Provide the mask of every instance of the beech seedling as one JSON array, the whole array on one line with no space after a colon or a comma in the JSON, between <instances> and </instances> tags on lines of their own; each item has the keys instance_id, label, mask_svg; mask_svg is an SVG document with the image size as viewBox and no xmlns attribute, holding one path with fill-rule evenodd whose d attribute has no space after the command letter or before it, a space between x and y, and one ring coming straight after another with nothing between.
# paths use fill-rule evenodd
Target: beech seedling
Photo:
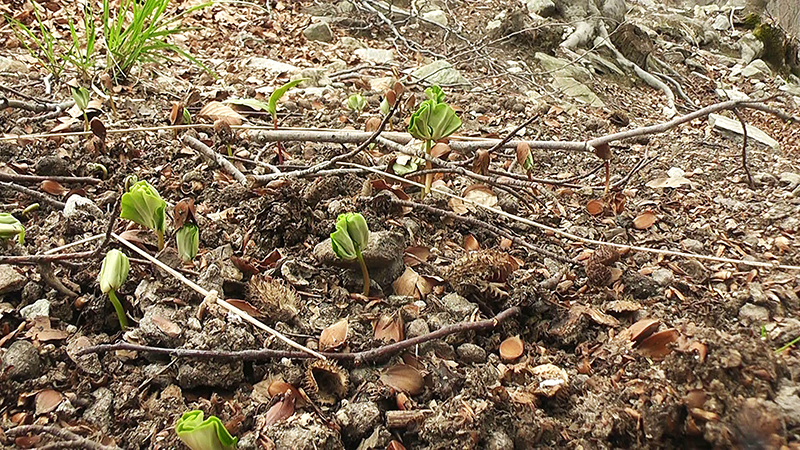
<instances>
[{"instance_id":1,"label":"beech seedling","mask_svg":"<svg viewBox=\"0 0 800 450\"><path fill-rule=\"evenodd\" d=\"M363 257L362 252L366 247L369 239L369 230L366 222L363 216L359 213L347 213L338 215L336 225L336 231L331 234L332 249L338 258L349 261L354 260L358 260L362 273L364 281L363 288L363 296L369 296L370 281L368 271Z\"/></svg>"},{"instance_id":2,"label":"beech seedling","mask_svg":"<svg viewBox=\"0 0 800 450\"><path fill-rule=\"evenodd\" d=\"M183 413L175 426L175 431L181 441L193 450L232 450L236 448L238 438L232 437L218 417L212 415L204 420L204 413L200 410L193 410Z\"/></svg>"},{"instance_id":3,"label":"beech seedling","mask_svg":"<svg viewBox=\"0 0 800 450\"><path fill-rule=\"evenodd\" d=\"M24 245L24 240L25 232L24 227L19 220L18 220L12 215L8 213L0 213L0 240L7 240L16 237L20 245Z\"/></svg>"},{"instance_id":4,"label":"beech seedling","mask_svg":"<svg viewBox=\"0 0 800 450\"><path fill-rule=\"evenodd\" d=\"M130 266L129 259L125 254L118 250L112 249L106 255L103 261L98 278L98 282L103 293L108 295L111 302L116 312L120 325L123 330L127 327L127 321L124 310L121 303L118 299L115 292L124 284L127 278Z\"/></svg>"},{"instance_id":5,"label":"beech seedling","mask_svg":"<svg viewBox=\"0 0 800 450\"><path fill-rule=\"evenodd\" d=\"M158 239L158 250L164 249L164 234L166 226L166 215L165 213L166 203L161 197L156 189L145 180L135 182L131 185L127 193L123 194L121 201L121 207L120 218L127 219L154 231Z\"/></svg>"},{"instance_id":6,"label":"beech seedling","mask_svg":"<svg viewBox=\"0 0 800 450\"><path fill-rule=\"evenodd\" d=\"M452 108L444 102L444 93L439 86L434 85L424 91L427 98L411 116L408 128L409 133L416 138L425 141L425 152L430 155L434 142L447 137L459 129L463 123ZM426 175L424 196L430 192L434 174L430 173ZM432 164L427 160L426 168L431 170Z\"/></svg>"},{"instance_id":7,"label":"beech seedling","mask_svg":"<svg viewBox=\"0 0 800 450\"><path fill-rule=\"evenodd\" d=\"M180 257L185 263L193 260L198 253L199 245L199 229L197 225L189 223L187 223L177 231L176 236L177 249Z\"/></svg>"},{"instance_id":8,"label":"beech seedling","mask_svg":"<svg viewBox=\"0 0 800 450\"><path fill-rule=\"evenodd\" d=\"M360 114L365 108L367 103L363 96L357 93L350 96L347 101L347 105L349 109L356 112Z\"/></svg>"}]
</instances>

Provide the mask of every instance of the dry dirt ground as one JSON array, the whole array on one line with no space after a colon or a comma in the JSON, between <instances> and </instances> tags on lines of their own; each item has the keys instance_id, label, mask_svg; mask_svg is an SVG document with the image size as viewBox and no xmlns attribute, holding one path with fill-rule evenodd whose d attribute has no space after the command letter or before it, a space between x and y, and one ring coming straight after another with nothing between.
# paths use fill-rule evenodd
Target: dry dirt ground
<instances>
[{"instance_id":1,"label":"dry dirt ground","mask_svg":"<svg viewBox=\"0 0 800 450\"><path fill-rule=\"evenodd\" d=\"M390 78L445 55L471 85L443 88L464 122L459 136L503 137L531 118L519 136L527 139L577 141L666 121L663 94L632 76L594 75L586 82L606 105L590 108L554 89L533 53L547 50L546 33L523 32L501 41L484 33L497 12L519 9L499 1L445 2L449 29L397 19L398 38L378 17L351 4L278 1L269 16L263 7L231 3L212 6L187 17L184 25L198 27L175 40L218 72L217 80L183 60L139 67L112 91L115 109L106 100L99 115L108 130L105 149L87 148L88 135L0 141L0 175L97 177L88 164L103 163L109 174L96 184L62 179L60 185L13 178L40 195L1 188L0 209L20 217L27 231L24 246L8 240L0 255L31 255L104 232L128 174L151 182L170 204L193 197L201 230L200 253L193 267L181 267L172 240L160 259L225 298L248 301L238 304L299 343L321 350L330 339L322 331L346 318L345 342L330 351L340 354L363 351L508 312L495 327L457 332L367 361L323 364L303 358L195 358L123 349L77 356L82 347L123 341L157 347L227 351L290 347L213 305L198 319L201 296L112 239L108 244L134 257L127 283L118 291L133 325L124 334L96 280L102 254L44 264L0 264L6 284L0 294L1 442L6 448L38 447L59 440L43 433L11 434L19 425L46 425L71 430L88 441L124 448L183 448L172 427L183 412L194 408L219 417L239 440L239 448L318 449L736 448L749 449L800 448L800 350L797 345L776 351L800 336L800 271L748 264L800 265L800 145L800 128L760 111L742 110L743 118L781 142L778 149L748 142L748 164L756 185L752 189L742 168L741 138L715 131L703 118L659 134L612 143L612 193L604 196L602 162L591 153L533 149L532 177L548 181L502 190L503 179L527 180L510 149L493 151L487 182L453 171L439 175L436 186L565 232L599 241L727 258L737 263L624 249L598 269L597 247L434 193L421 200L418 187L355 169L276 179L263 187L245 186L178 139L189 133L227 157L212 129L111 132L127 128L168 126L172 103L185 101L196 122L200 108L216 99L263 98L292 75L252 66L252 57L267 58L327 75L321 86L291 89L278 110L281 127L363 130L367 119L380 116L378 108ZM702 50L673 37L662 37L695 63L673 62L687 95L702 107L722 100L714 90L721 86L766 96L780 92L773 76L759 84L746 78L730 81L729 32ZM244 175L303 169L353 150L356 145L287 140L285 162L256 130L233 129L232 161ZM370 267L375 273L371 298L360 296L361 272L319 260L339 213L361 211L379 242ZM2 73L3 97L31 103L30 96L53 103L71 100L66 83L54 79L48 95L42 72L4 24L0 31L1 54L24 61L30 73ZM57 125L55 118L18 108L0 110L0 124L5 135L47 133ZM394 149L380 143L347 161L380 168L392 161ZM306 40L302 32L319 16L331 18L331 43ZM119 219L114 229L154 254L149 234ZM353 51L359 45L393 51L391 61L376 66ZM59 203L78 193L97 205L66 218ZM71 2L49 1L48 19L64 28L64 16L78 13ZM344 101L353 93L362 93L369 104L361 115L348 110ZM472 171L472 151L454 151L445 157ZM243 111L247 125L273 126L268 114ZM769 104L797 117L797 96ZM426 85L403 78L406 91L421 99ZM389 126L401 131L410 112L403 109ZM394 194L435 210L393 203ZM25 7L17 1L3 6L14 15ZM66 251L91 251L99 240ZM695 109L678 98L679 114ZM176 2L169 8L186 9L191 2ZM41 208L21 214L34 201ZM601 283L586 279L597 270Z\"/></svg>"}]
</instances>

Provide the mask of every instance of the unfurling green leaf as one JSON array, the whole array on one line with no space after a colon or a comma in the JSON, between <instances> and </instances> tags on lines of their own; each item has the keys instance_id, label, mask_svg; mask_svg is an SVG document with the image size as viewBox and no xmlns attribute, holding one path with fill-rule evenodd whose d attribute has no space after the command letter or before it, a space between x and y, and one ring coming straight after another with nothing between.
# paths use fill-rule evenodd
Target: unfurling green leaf
<instances>
[{"instance_id":1,"label":"unfurling green leaf","mask_svg":"<svg viewBox=\"0 0 800 450\"><path fill-rule=\"evenodd\" d=\"M362 95L357 93L350 96L347 101L347 105L350 110L355 111L359 113L363 111L366 106L366 101Z\"/></svg>"},{"instance_id":2,"label":"unfurling green leaf","mask_svg":"<svg viewBox=\"0 0 800 450\"><path fill-rule=\"evenodd\" d=\"M130 186L130 190L122 196L120 217L124 219L130 220L152 230L163 233L166 227L166 218L165 213L166 203L160 196L156 189L145 180L141 180Z\"/></svg>"},{"instance_id":3,"label":"unfurling green leaf","mask_svg":"<svg viewBox=\"0 0 800 450\"><path fill-rule=\"evenodd\" d=\"M445 101L444 100L445 95L442 89L437 85L433 85L426 89L425 92L426 96L431 100L437 103L441 103Z\"/></svg>"},{"instance_id":4,"label":"unfurling green leaf","mask_svg":"<svg viewBox=\"0 0 800 450\"><path fill-rule=\"evenodd\" d=\"M199 244L199 229L197 225L189 223L187 223L176 232L176 239L177 247L179 255L184 262L192 261L198 252Z\"/></svg>"},{"instance_id":5,"label":"unfurling green leaf","mask_svg":"<svg viewBox=\"0 0 800 450\"><path fill-rule=\"evenodd\" d=\"M272 116L275 121L277 117L277 104L281 97L290 89L307 80L303 78L304 79L299 79L290 81L281 86L274 91L269 97L268 110Z\"/></svg>"},{"instance_id":6,"label":"unfurling green leaf","mask_svg":"<svg viewBox=\"0 0 800 450\"><path fill-rule=\"evenodd\" d=\"M6 213L0 213L0 240L4 240L17 237L19 244L23 246L25 233L24 227L19 220L16 219L13 215Z\"/></svg>"},{"instance_id":7,"label":"unfurling green leaf","mask_svg":"<svg viewBox=\"0 0 800 450\"><path fill-rule=\"evenodd\" d=\"M363 216L359 213L348 213L337 216L336 231L331 236L333 250L338 257L345 260L351 260L356 259L361 252L366 248L369 238L369 230L366 222Z\"/></svg>"},{"instance_id":8,"label":"unfurling green leaf","mask_svg":"<svg viewBox=\"0 0 800 450\"><path fill-rule=\"evenodd\" d=\"M426 94L429 98L420 105L416 112L412 113L408 128L409 133L413 136L418 139L429 141L436 141L448 136L458 130L462 124L461 120L450 106L443 102L444 94L438 86L433 86L425 90Z\"/></svg>"},{"instance_id":9,"label":"unfurling green leaf","mask_svg":"<svg viewBox=\"0 0 800 450\"><path fill-rule=\"evenodd\" d=\"M88 90L84 87L78 87L70 86L71 94L73 99L78 107L82 112L86 111L90 98L90 94Z\"/></svg>"},{"instance_id":10,"label":"unfurling green leaf","mask_svg":"<svg viewBox=\"0 0 800 450\"><path fill-rule=\"evenodd\" d=\"M193 410L184 413L175 425L175 430L181 441L193 450L232 450L236 448L238 438L231 436L220 420L215 416L211 416L204 421L204 413L199 410Z\"/></svg>"},{"instance_id":11,"label":"unfurling green leaf","mask_svg":"<svg viewBox=\"0 0 800 450\"><path fill-rule=\"evenodd\" d=\"M104 294L117 290L124 284L127 278L130 266L128 257L119 250L113 249L108 251L103 261L98 278L98 283L100 284L101 290Z\"/></svg>"},{"instance_id":12,"label":"unfurling green leaf","mask_svg":"<svg viewBox=\"0 0 800 450\"><path fill-rule=\"evenodd\" d=\"M384 97L381 102L380 105L380 111L383 116L389 115L388 114L391 109L391 106L386 98Z\"/></svg>"},{"instance_id":13,"label":"unfurling green leaf","mask_svg":"<svg viewBox=\"0 0 800 450\"><path fill-rule=\"evenodd\" d=\"M344 227L339 227L337 222L337 227L335 232L331 234L331 241L333 250L337 257L344 260L353 260L357 258L354 244L347 232L346 226Z\"/></svg>"}]
</instances>

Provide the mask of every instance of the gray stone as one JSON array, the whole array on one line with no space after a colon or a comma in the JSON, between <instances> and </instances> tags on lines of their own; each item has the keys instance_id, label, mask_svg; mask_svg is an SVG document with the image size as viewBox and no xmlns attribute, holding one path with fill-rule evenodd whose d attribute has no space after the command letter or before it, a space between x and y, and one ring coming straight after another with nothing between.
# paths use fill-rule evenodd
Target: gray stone
<instances>
[{"instance_id":1,"label":"gray stone","mask_svg":"<svg viewBox=\"0 0 800 450\"><path fill-rule=\"evenodd\" d=\"M486 450L514 450L515 447L514 442L504 431L500 429L496 429L489 434L486 445Z\"/></svg>"},{"instance_id":2,"label":"gray stone","mask_svg":"<svg viewBox=\"0 0 800 450\"><path fill-rule=\"evenodd\" d=\"M309 412L303 414L296 414L292 420L273 425L264 430L264 434L274 443L276 449L309 450L336 450L345 449L339 438L339 433Z\"/></svg>"},{"instance_id":3,"label":"gray stone","mask_svg":"<svg viewBox=\"0 0 800 450\"><path fill-rule=\"evenodd\" d=\"M787 186L787 190L791 190L800 185L800 174L789 172L784 172L780 174L779 182L781 186Z\"/></svg>"},{"instance_id":4,"label":"gray stone","mask_svg":"<svg viewBox=\"0 0 800 450\"><path fill-rule=\"evenodd\" d=\"M741 75L747 78L751 78L761 80L763 81L772 76L771 70L768 66L763 60L759 59L755 59L748 64L741 72Z\"/></svg>"},{"instance_id":5,"label":"gray stone","mask_svg":"<svg viewBox=\"0 0 800 450\"><path fill-rule=\"evenodd\" d=\"M748 64L762 55L764 48L764 44L750 32L743 35L738 41L738 45L741 51L741 59L743 64Z\"/></svg>"},{"instance_id":6,"label":"gray stone","mask_svg":"<svg viewBox=\"0 0 800 450\"><path fill-rule=\"evenodd\" d=\"M470 314L474 312L477 307L475 303L470 302L465 298L455 293L451 293L440 299L445 310L460 320L466 317Z\"/></svg>"},{"instance_id":7,"label":"gray stone","mask_svg":"<svg viewBox=\"0 0 800 450\"><path fill-rule=\"evenodd\" d=\"M760 305L765 305L769 303L769 299L763 288L761 284L757 282L753 282L748 285L749 298L753 304Z\"/></svg>"},{"instance_id":8,"label":"gray stone","mask_svg":"<svg viewBox=\"0 0 800 450\"><path fill-rule=\"evenodd\" d=\"M693 259L688 259L678 262L678 266L685 272L689 275L694 282L699 283L705 280L708 272L706 268L698 260L691 258Z\"/></svg>"},{"instance_id":9,"label":"gray stone","mask_svg":"<svg viewBox=\"0 0 800 450\"><path fill-rule=\"evenodd\" d=\"M3 372L9 379L22 380L26 380L38 377L41 372L38 350L28 341L15 341L8 349L3 357Z\"/></svg>"},{"instance_id":10,"label":"gray stone","mask_svg":"<svg viewBox=\"0 0 800 450\"><path fill-rule=\"evenodd\" d=\"M247 62L246 66L251 69L260 70L264 70L276 74L288 73L292 74L300 70L298 67L268 58L258 57L253 57Z\"/></svg>"},{"instance_id":11,"label":"gray stone","mask_svg":"<svg viewBox=\"0 0 800 450\"><path fill-rule=\"evenodd\" d=\"M342 435L345 441L354 442L358 442L376 427L380 421L381 417L381 412L377 404L370 401L364 402L345 403L336 413L336 417L341 427Z\"/></svg>"},{"instance_id":12,"label":"gray stone","mask_svg":"<svg viewBox=\"0 0 800 450\"><path fill-rule=\"evenodd\" d=\"M739 309L739 319L746 325L761 325L767 323L769 320L769 310L766 308L761 306L757 306L751 303L746 303Z\"/></svg>"},{"instance_id":13,"label":"gray stone","mask_svg":"<svg viewBox=\"0 0 800 450\"><path fill-rule=\"evenodd\" d=\"M778 391L774 400L783 414L787 422L787 426L795 427L800 425L800 387L795 384L789 384L785 382Z\"/></svg>"},{"instance_id":14,"label":"gray stone","mask_svg":"<svg viewBox=\"0 0 800 450\"><path fill-rule=\"evenodd\" d=\"M546 18L552 17L556 12L556 6L552 0L526 0L525 2L528 12Z\"/></svg>"},{"instance_id":15,"label":"gray stone","mask_svg":"<svg viewBox=\"0 0 800 450\"><path fill-rule=\"evenodd\" d=\"M703 244L699 241L694 239L685 239L681 241L682 248L689 252L700 254L704 252L704 248Z\"/></svg>"},{"instance_id":16,"label":"gray stone","mask_svg":"<svg viewBox=\"0 0 800 450\"><path fill-rule=\"evenodd\" d=\"M716 114L710 114L708 117L708 123L716 130L720 130L726 132L731 132L739 135L743 135L743 129L739 121ZM747 124L747 131L748 139L758 142L774 150L780 150L780 143L755 126Z\"/></svg>"},{"instance_id":17,"label":"gray stone","mask_svg":"<svg viewBox=\"0 0 800 450\"><path fill-rule=\"evenodd\" d=\"M86 410L83 415L83 419L89 423L95 425L107 433L112 423L112 418L114 394L109 388L101 387L91 394L95 399Z\"/></svg>"},{"instance_id":18,"label":"gray stone","mask_svg":"<svg viewBox=\"0 0 800 450\"><path fill-rule=\"evenodd\" d=\"M0 295L18 291L24 287L27 281L27 278L16 270L14 266L10 265L0 265Z\"/></svg>"},{"instance_id":19,"label":"gray stone","mask_svg":"<svg viewBox=\"0 0 800 450\"><path fill-rule=\"evenodd\" d=\"M408 324L406 332L406 338L408 339L424 335L429 333L430 329L425 319L420 318L414 320Z\"/></svg>"},{"instance_id":20,"label":"gray stone","mask_svg":"<svg viewBox=\"0 0 800 450\"><path fill-rule=\"evenodd\" d=\"M769 333L769 339L777 345L784 345L800 336L800 320L793 318L785 318L772 329Z\"/></svg>"},{"instance_id":21,"label":"gray stone","mask_svg":"<svg viewBox=\"0 0 800 450\"><path fill-rule=\"evenodd\" d=\"M359 48L352 52L363 61L364 61L376 64L385 64L391 62L394 58L394 53L392 50L371 48Z\"/></svg>"},{"instance_id":22,"label":"gray stone","mask_svg":"<svg viewBox=\"0 0 800 450\"><path fill-rule=\"evenodd\" d=\"M378 425L369 437L364 439L357 448L357 450L382 450L387 447L393 436L383 425Z\"/></svg>"},{"instance_id":23,"label":"gray stone","mask_svg":"<svg viewBox=\"0 0 800 450\"><path fill-rule=\"evenodd\" d=\"M551 84L555 89L559 90L566 95L574 99L593 107L601 107L605 106L604 103L589 87L570 77L555 77Z\"/></svg>"},{"instance_id":24,"label":"gray stone","mask_svg":"<svg viewBox=\"0 0 800 450\"><path fill-rule=\"evenodd\" d=\"M333 41L333 32L328 23L324 22L316 22L308 26L303 32L304 37L311 41L319 41L329 43Z\"/></svg>"},{"instance_id":25,"label":"gray stone","mask_svg":"<svg viewBox=\"0 0 800 450\"><path fill-rule=\"evenodd\" d=\"M773 186L777 184L778 180L776 176L771 173L767 172L759 172L753 175L754 182L759 185Z\"/></svg>"},{"instance_id":26,"label":"gray stone","mask_svg":"<svg viewBox=\"0 0 800 450\"><path fill-rule=\"evenodd\" d=\"M5 72L28 73L29 69L27 65L19 61L6 57L0 56L0 72Z\"/></svg>"},{"instance_id":27,"label":"gray stone","mask_svg":"<svg viewBox=\"0 0 800 450\"><path fill-rule=\"evenodd\" d=\"M540 52L536 52L534 56L540 63L545 70L553 77L569 77L579 81L586 81L590 79L591 74L588 70L577 65L569 61Z\"/></svg>"},{"instance_id":28,"label":"gray stone","mask_svg":"<svg viewBox=\"0 0 800 450\"><path fill-rule=\"evenodd\" d=\"M438 60L417 69L411 73L413 81L425 80L421 82L426 85L453 85L457 84L464 85L468 85L469 83L466 78L447 61L445 60Z\"/></svg>"},{"instance_id":29,"label":"gray stone","mask_svg":"<svg viewBox=\"0 0 800 450\"><path fill-rule=\"evenodd\" d=\"M307 89L305 90L306 95L312 95L310 88L320 88L325 86L329 86L332 82L327 75L325 68L305 68L291 77L291 80L304 79L300 86Z\"/></svg>"},{"instance_id":30,"label":"gray stone","mask_svg":"<svg viewBox=\"0 0 800 450\"><path fill-rule=\"evenodd\" d=\"M339 39L338 47L344 51L353 52L358 49L366 48L366 45L357 39L349 36L344 36Z\"/></svg>"},{"instance_id":31,"label":"gray stone","mask_svg":"<svg viewBox=\"0 0 800 450\"><path fill-rule=\"evenodd\" d=\"M90 217L99 218L103 216L103 211L92 201L75 193L68 198L64 207L63 214L65 218L70 218L75 217L82 213L88 214Z\"/></svg>"},{"instance_id":32,"label":"gray stone","mask_svg":"<svg viewBox=\"0 0 800 450\"><path fill-rule=\"evenodd\" d=\"M49 317L50 313L50 302L45 299L40 299L32 304L27 306L20 309L20 314L24 319L28 320L32 320L38 317Z\"/></svg>"},{"instance_id":33,"label":"gray stone","mask_svg":"<svg viewBox=\"0 0 800 450\"><path fill-rule=\"evenodd\" d=\"M405 247L405 239L402 234L389 231L378 231L370 233L367 247L363 252L363 257L368 268L378 268L387 266L400 259L402 259ZM351 268L359 268L358 261L346 261L337 257L333 251L330 238L328 238L315 246L313 253L314 258L319 262L326 265Z\"/></svg>"},{"instance_id":34,"label":"gray stone","mask_svg":"<svg viewBox=\"0 0 800 450\"><path fill-rule=\"evenodd\" d=\"M671 269L665 268L657 268L651 275L654 281L661 286L667 286L671 285L674 281L674 275Z\"/></svg>"},{"instance_id":35,"label":"gray stone","mask_svg":"<svg viewBox=\"0 0 800 450\"><path fill-rule=\"evenodd\" d=\"M473 363L482 363L486 362L487 352L481 347L471 343L465 343L458 346L457 350L456 350L460 360L464 363L468 364Z\"/></svg>"},{"instance_id":36,"label":"gray stone","mask_svg":"<svg viewBox=\"0 0 800 450\"><path fill-rule=\"evenodd\" d=\"M725 31L729 29L731 25L729 19L724 15L717 15L712 24L712 29L719 31Z\"/></svg>"},{"instance_id":37,"label":"gray stone","mask_svg":"<svg viewBox=\"0 0 800 450\"><path fill-rule=\"evenodd\" d=\"M445 27L448 25L448 21L446 13L440 9L436 9L429 11L422 14L422 18L428 21L433 22L440 25Z\"/></svg>"}]
</instances>

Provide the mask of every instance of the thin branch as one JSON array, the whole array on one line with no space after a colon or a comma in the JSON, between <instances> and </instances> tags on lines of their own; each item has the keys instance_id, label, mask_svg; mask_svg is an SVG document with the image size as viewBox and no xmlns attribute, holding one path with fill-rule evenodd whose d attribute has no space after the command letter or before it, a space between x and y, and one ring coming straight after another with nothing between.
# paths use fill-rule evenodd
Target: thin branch
<instances>
[{"instance_id":1,"label":"thin branch","mask_svg":"<svg viewBox=\"0 0 800 450\"><path fill-rule=\"evenodd\" d=\"M23 183L39 183L48 180L66 184L68 183L87 184L97 185L103 181L97 178L89 177L57 176L45 176L25 175L0 173L0 181Z\"/></svg>"},{"instance_id":2,"label":"thin branch","mask_svg":"<svg viewBox=\"0 0 800 450\"><path fill-rule=\"evenodd\" d=\"M120 450L119 447L113 446L113 447L100 444L89 440L79 435L68 430L52 426L36 425L21 425L10 429L4 432L10 436L15 436L33 433L38 435L47 434L69 441L81 442L83 448L94 450ZM70 449L75 447L66 447Z\"/></svg>"},{"instance_id":3,"label":"thin branch","mask_svg":"<svg viewBox=\"0 0 800 450\"><path fill-rule=\"evenodd\" d=\"M480 331L494 328L502 322L520 313L520 309L516 307L511 307L499 313L494 318L471 322L462 322L443 327L435 331L420 336L368 350L352 353L321 352L326 358L359 365L380 360L409 348L456 333L466 331ZM303 352L266 349L234 351L223 351L170 348L144 346L122 342L113 344L103 344L84 348L77 353L79 356L91 353L99 353L120 350L129 350L146 353L169 355L175 357L186 357L210 359L245 361L256 361L280 358L307 359L312 356Z\"/></svg>"},{"instance_id":4,"label":"thin branch","mask_svg":"<svg viewBox=\"0 0 800 450\"><path fill-rule=\"evenodd\" d=\"M34 199L39 202L47 205L54 209L63 210L66 205L62 202L51 198L45 194L11 182L6 182L0 181L0 187L2 187L13 190L33 198Z\"/></svg>"},{"instance_id":5,"label":"thin branch","mask_svg":"<svg viewBox=\"0 0 800 450\"><path fill-rule=\"evenodd\" d=\"M749 184L750 189L755 190L755 184L748 166L747 151L746 153L748 136L747 131L747 126L742 114L737 108L733 108L733 112L736 116L740 123L742 127L743 142L742 145L742 162L743 168L747 176Z\"/></svg>"},{"instance_id":6,"label":"thin branch","mask_svg":"<svg viewBox=\"0 0 800 450\"><path fill-rule=\"evenodd\" d=\"M227 159L204 144L204 143L193 137L185 134L181 139L184 144L197 151L206 157L213 160L225 171L232 176L236 181L245 186L247 185L247 177Z\"/></svg>"}]
</instances>

